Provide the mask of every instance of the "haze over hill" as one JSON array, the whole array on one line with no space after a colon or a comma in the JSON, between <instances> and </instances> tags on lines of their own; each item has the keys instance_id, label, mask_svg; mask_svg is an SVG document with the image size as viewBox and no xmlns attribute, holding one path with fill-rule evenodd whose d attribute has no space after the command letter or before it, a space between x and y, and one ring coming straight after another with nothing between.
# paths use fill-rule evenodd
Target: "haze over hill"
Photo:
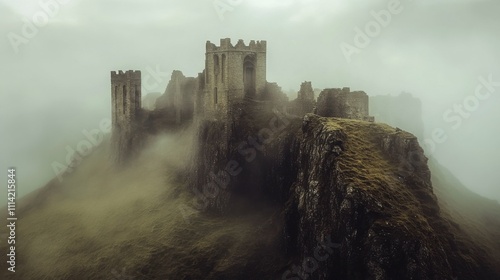
<instances>
[{"instance_id":1,"label":"haze over hill","mask_svg":"<svg viewBox=\"0 0 500 280\"><path fill-rule=\"evenodd\" d=\"M500 119L498 90L466 117L457 129L443 119L443 113L464 101L475 92L479 76L500 80L500 73L498 68L500 41L496 33L500 3L496 1L463 0L401 1L402 12L392 16L391 23L348 63L340 48L342 42L353 44L356 26L363 28L374 18L369 12L387 9L389 1L327 1L242 1L220 16L214 6L215 1L96 1L68 1L50 18L49 22L15 52L7 36L11 32L21 34L25 17L30 18L41 10L37 0L18 1L0 0L0 32L4 39L0 41L1 76L0 131L2 138L0 170L16 165L20 179L19 194L23 196L54 177L52 162L65 162L66 145L74 147L83 139L82 130L98 129L100 120L109 117L110 108L108 74L110 69L141 69L143 73L152 77L145 92L164 92L171 70L182 69L187 76L194 76L203 66L203 45L205 41L226 37L267 39L269 43L268 79L279 83L285 89L299 90L300 81L311 80L315 88L349 86L354 89L364 89L369 95L398 94L404 90L422 99L425 138L431 138L435 128L442 128L448 136L446 141L436 146L434 156L454 173L467 187L484 196L500 200L498 162L500 151L497 147L500 137L496 122ZM0 172L0 180L5 181L5 172ZM1 205L6 203L2 193Z\"/></svg>"},{"instance_id":2,"label":"haze over hill","mask_svg":"<svg viewBox=\"0 0 500 280\"><path fill-rule=\"evenodd\" d=\"M20 219L17 239L18 269L15 275L5 270L6 261L0 265L7 279L167 279L179 277L183 279L290 279L299 272L294 268L310 255L322 261L311 273L311 279L372 279L452 279L458 277L486 279L496 279L499 248L495 241L500 232L500 220L493 213L499 209L498 203L486 205L484 199L468 193L446 170L432 161L434 190L430 184L430 174L424 156L413 135L384 125L345 119L323 118L310 114L303 119L292 118L282 134L269 143L255 161L245 165L239 178L251 176L250 182L263 182L260 189L275 199L261 201L237 200L237 204L228 205L224 214L196 210L196 196L187 191L193 177L205 178L202 169L192 169L191 164L210 167L222 159L210 156L222 142L217 136L221 129L208 123L197 138L193 125L176 133L160 134L147 140L141 154L124 166L112 166L110 144L107 139L60 183L56 178L40 190L21 200L18 215ZM268 117L248 114L238 127L239 133L259 128ZM324 259L314 251L325 237ZM206 156L193 159L196 145ZM433 192L439 192L441 211ZM213 140L196 143L196 139ZM1 243L3 252L7 243Z\"/></svg>"}]
</instances>

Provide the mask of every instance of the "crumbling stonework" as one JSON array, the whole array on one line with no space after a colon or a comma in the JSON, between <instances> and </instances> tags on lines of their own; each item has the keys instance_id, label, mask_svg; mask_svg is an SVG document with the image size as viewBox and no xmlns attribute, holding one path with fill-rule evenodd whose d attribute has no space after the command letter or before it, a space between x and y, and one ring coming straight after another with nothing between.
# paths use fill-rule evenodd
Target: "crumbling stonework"
<instances>
[{"instance_id":1,"label":"crumbling stonework","mask_svg":"<svg viewBox=\"0 0 500 280\"><path fill-rule=\"evenodd\" d=\"M155 105L155 109L160 110L166 110L174 112L176 123L180 124L182 122L190 120L193 118L196 92L198 91L198 83L197 78L189 77L185 77L181 71L176 70L172 72L171 78L163 95L158 98Z\"/></svg>"},{"instance_id":2,"label":"crumbling stonework","mask_svg":"<svg viewBox=\"0 0 500 280\"><path fill-rule=\"evenodd\" d=\"M368 121L374 121L374 118L369 116L369 96L363 91L357 91L351 92L349 88L346 87L342 89L338 88L326 89L321 92L317 102L316 114L325 117L332 117L363 120Z\"/></svg>"},{"instance_id":3,"label":"crumbling stonework","mask_svg":"<svg viewBox=\"0 0 500 280\"><path fill-rule=\"evenodd\" d=\"M324 90L320 93L315 112L319 115L309 114L303 118L293 117L270 109L281 100L281 90L276 84L265 83L265 45L252 43L247 47L242 43L232 47L228 39L223 39L219 48L207 42L206 69L193 80L188 90L182 89L185 78L180 72L175 72L163 98L165 106L152 111L141 110L140 71L112 72L113 143L117 158L122 162L145 133L157 133L158 129L184 122L180 112L186 94L194 94L195 99L187 99L190 106L194 106L194 117L200 121L197 131L196 159L189 170L189 185L196 197L195 208L230 212L242 197L257 208L263 200L277 202L277 213L276 231L284 238L278 243L290 260L306 260L311 257L311 245L328 239L338 249L314 272L322 279L429 279L460 275L470 280L479 271L487 271L478 279L499 279L487 276L491 273L483 268L481 259L475 259L455 243L455 236L448 227L449 222L440 218L425 157L415 137L403 132L363 122L324 118L317 116L370 120L367 94L361 91L351 93L349 88ZM302 84L297 100L314 102L314 93L310 81ZM367 143L373 148L378 157L366 152ZM249 279L275 279L278 277L255 277L251 274ZM247 56L256 58L252 63L247 63ZM264 47L264 54L253 51ZM441 250L431 250L438 245ZM392 188L386 192L388 184Z\"/></svg>"},{"instance_id":4,"label":"crumbling stonework","mask_svg":"<svg viewBox=\"0 0 500 280\"><path fill-rule=\"evenodd\" d=\"M289 102L288 99L287 95L283 92L281 87L276 83L272 83L268 82L267 81L266 86L261 99L264 100L270 101L273 103L281 105L287 104Z\"/></svg>"},{"instance_id":5,"label":"crumbling stonework","mask_svg":"<svg viewBox=\"0 0 500 280\"><path fill-rule=\"evenodd\" d=\"M116 162L123 162L129 155L129 151L133 150L135 142L137 129L137 124L141 114L141 72L131 70L126 72L120 71L111 71L112 111L112 143L114 152L112 153Z\"/></svg>"},{"instance_id":6,"label":"crumbling stonework","mask_svg":"<svg viewBox=\"0 0 500 280\"><path fill-rule=\"evenodd\" d=\"M228 115L232 104L246 98L256 98L263 93L266 86L266 41L251 41L247 47L241 39L237 44L233 46L230 39L220 39L220 46L217 46L209 41L206 44L205 79L203 94L203 107L206 118L225 120L228 119Z\"/></svg>"},{"instance_id":7,"label":"crumbling stonework","mask_svg":"<svg viewBox=\"0 0 500 280\"><path fill-rule=\"evenodd\" d=\"M296 99L291 102L288 107L288 113L299 116L303 116L308 113L312 113L316 104L314 91L312 85L310 81L307 81L302 83Z\"/></svg>"},{"instance_id":8,"label":"crumbling stonework","mask_svg":"<svg viewBox=\"0 0 500 280\"><path fill-rule=\"evenodd\" d=\"M315 100L314 91L312 87L312 85L310 81L306 81L301 84L300 90L298 93L298 98L302 100L310 101L314 101Z\"/></svg>"},{"instance_id":9,"label":"crumbling stonework","mask_svg":"<svg viewBox=\"0 0 500 280\"><path fill-rule=\"evenodd\" d=\"M186 77L179 71L173 71L172 75L164 94L157 98L154 111L141 109L141 75L139 71L111 72L112 89L113 137L116 161L122 162L138 145L144 135L150 132L181 125L194 119L196 123L207 121L219 123L218 135L221 140L221 147L228 142L242 115L276 110L287 111L293 115L303 116L314 111L322 116L368 120L374 121L368 114L368 96L363 92L350 92L349 88L339 89L327 89L322 92L316 105L314 90L310 81L302 83L297 99L290 102L277 83L268 83L266 79L266 57L267 45L266 41L251 41L247 46L241 39L233 46L229 38L220 39L220 47L207 40L205 58L205 70L196 77Z\"/></svg>"}]
</instances>

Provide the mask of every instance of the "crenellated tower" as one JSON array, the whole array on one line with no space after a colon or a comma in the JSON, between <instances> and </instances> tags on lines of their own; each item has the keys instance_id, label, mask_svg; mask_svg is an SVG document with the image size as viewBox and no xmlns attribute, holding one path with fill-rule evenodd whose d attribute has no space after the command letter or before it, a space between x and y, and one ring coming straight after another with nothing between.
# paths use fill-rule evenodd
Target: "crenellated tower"
<instances>
[{"instance_id":1,"label":"crenellated tower","mask_svg":"<svg viewBox=\"0 0 500 280\"><path fill-rule=\"evenodd\" d=\"M250 41L248 46L240 39L234 47L229 38L220 39L220 46L217 46L209 41L206 44L206 52L204 86L204 101L203 99L204 110L207 117L211 116L220 119L226 118L230 109L230 105L245 98L256 99L262 94L266 86L266 41Z\"/></svg>"},{"instance_id":2,"label":"crenellated tower","mask_svg":"<svg viewBox=\"0 0 500 280\"><path fill-rule=\"evenodd\" d=\"M141 72L129 70L125 72L121 71L111 71L111 77L112 107L112 141L113 149L112 153L116 162L122 162L127 158L134 145L134 134L136 130L141 108Z\"/></svg>"}]
</instances>

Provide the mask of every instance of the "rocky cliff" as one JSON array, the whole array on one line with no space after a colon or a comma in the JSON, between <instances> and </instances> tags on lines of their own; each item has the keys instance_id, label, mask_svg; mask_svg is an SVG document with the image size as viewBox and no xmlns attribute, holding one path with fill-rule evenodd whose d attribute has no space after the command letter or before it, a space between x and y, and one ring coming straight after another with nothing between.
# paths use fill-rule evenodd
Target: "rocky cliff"
<instances>
[{"instance_id":1,"label":"rocky cliff","mask_svg":"<svg viewBox=\"0 0 500 280\"><path fill-rule=\"evenodd\" d=\"M303 120L294 118L284 119L284 128L266 141L258 137L269 125L266 120L273 120L271 115L258 119L248 119L252 114L242 114L238 123L250 122L246 130L233 134L232 140L221 155L220 143L215 134L221 128L205 126L201 144L202 157L197 178L210 178L206 172L214 166L224 167L215 161L223 154L223 162L233 158L241 172L227 180L223 191L211 197L202 196L206 201L208 208L226 212L235 204L241 203L238 194L244 193L246 197L260 197L255 201L271 201L279 205L284 225L282 235L283 249L291 264L282 271L283 279L495 279L494 265L486 251L473 244L470 237L458 227L452 227L450 221L442 216L431 182L431 175L426 158L414 135L385 125L345 119L324 118L311 114L306 115ZM252 160L246 163L242 147L250 148L248 154ZM198 182L200 187L207 182Z\"/></svg>"},{"instance_id":2,"label":"rocky cliff","mask_svg":"<svg viewBox=\"0 0 500 280\"><path fill-rule=\"evenodd\" d=\"M316 279L494 279L491 265L480 250L469 244L465 246L457 241L447 221L441 217L436 197L433 193L427 161L415 137L411 134L382 125L363 122L322 118L308 114L304 119L301 138L297 143L297 177L290 189L290 197L286 205L286 228L285 235L292 252L297 252L297 259L303 261L301 273L305 276L309 274ZM313 258L315 248L327 239L338 244L338 249L331 251L331 256L322 262L320 258Z\"/></svg>"},{"instance_id":3,"label":"rocky cliff","mask_svg":"<svg viewBox=\"0 0 500 280\"><path fill-rule=\"evenodd\" d=\"M319 279L499 279L498 264L491 252L474 243L471 235L441 211L431 182L445 185L446 181L430 172L426 158L413 135L386 125L346 119L324 118L311 114L301 118L290 117L279 110L262 110L262 106L246 106L235 107L231 127L214 120L194 124L199 126L170 133L145 142L145 148L132 163L116 171L109 163L107 145L102 146L61 182L54 180L44 188L23 200L18 211L19 220L17 252L18 261L16 274L6 273L6 261L0 264L5 279ZM498 236L498 231L484 224L470 224L477 234L491 231L492 236ZM484 219L495 222L490 213ZM0 246L2 252L7 249L4 241ZM457 202L453 207L464 205Z\"/></svg>"}]
</instances>

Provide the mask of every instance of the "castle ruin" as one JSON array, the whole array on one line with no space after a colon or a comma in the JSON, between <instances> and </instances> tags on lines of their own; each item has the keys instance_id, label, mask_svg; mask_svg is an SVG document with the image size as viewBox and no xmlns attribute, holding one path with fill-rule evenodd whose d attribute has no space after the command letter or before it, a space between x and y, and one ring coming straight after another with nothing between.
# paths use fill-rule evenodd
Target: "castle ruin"
<instances>
[{"instance_id":1,"label":"castle ruin","mask_svg":"<svg viewBox=\"0 0 500 280\"><path fill-rule=\"evenodd\" d=\"M262 95L266 86L266 41L251 41L247 47L241 39L237 44L233 46L229 38L220 40L220 46L217 46L209 41L206 44L206 52L203 93L200 104L205 118L224 119L228 119L232 105L243 100L244 98L253 99L259 99Z\"/></svg>"},{"instance_id":2,"label":"castle ruin","mask_svg":"<svg viewBox=\"0 0 500 280\"><path fill-rule=\"evenodd\" d=\"M313 112L316 105L315 96L314 91L312 87L312 83L310 81L306 81L301 84L300 89L295 100L291 101L288 107L288 113L299 116L304 116L305 114Z\"/></svg>"},{"instance_id":3,"label":"castle ruin","mask_svg":"<svg viewBox=\"0 0 500 280\"><path fill-rule=\"evenodd\" d=\"M116 158L115 160L119 162L126 160L127 154L121 151L131 151L134 147L133 139L137 131L137 125L141 108L141 72L131 70L126 72L120 71L118 72L112 70L111 74L112 110L112 143L114 152L112 153Z\"/></svg>"},{"instance_id":4,"label":"castle ruin","mask_svg":"<svg viewBox=\"0 0 500 280\"><path fill-rule=\"evenodd\" d=\"M317 102L315 113L321 116L328 117L355 119L374 122L374 118L369 115L369 96L363 91L357 91L351 92L349 87L345 87L341 89L339 88L326 89L321 92Z\"/></svg>"},{"instance_id":5,"label":"castle ruin","mask_svg":"<svg viewBox=\"0 0 500 280\"><path fill-rule=\"evenodd\" d=\"M164 94L157 99L154 111L141 108L141 71L111 72L112 102L112 140L115 159L118 163L125 161L140 143L144 133L181 125L195 120L200 120L217 122L221 125L220 138L227 140L236 125L234 121L236 112L243 108L253 107L250 111L267 110L281 106L290 114L302 117L307 113L314 112L320 116L346 118L373 121L368 112L368 96L362 91L350 92L349 88L323 90L317 101L310 81L302 83L297 99L290 102L277 84L267 82L266 73L266 59L267 45L266 41L251 41L247 46L241 39L233 46L229 37L221 40L219 47L207 40L205 58L205 69L195 77L186 77L179 71L175 70Z\"/></svg>"}]
</instances>

